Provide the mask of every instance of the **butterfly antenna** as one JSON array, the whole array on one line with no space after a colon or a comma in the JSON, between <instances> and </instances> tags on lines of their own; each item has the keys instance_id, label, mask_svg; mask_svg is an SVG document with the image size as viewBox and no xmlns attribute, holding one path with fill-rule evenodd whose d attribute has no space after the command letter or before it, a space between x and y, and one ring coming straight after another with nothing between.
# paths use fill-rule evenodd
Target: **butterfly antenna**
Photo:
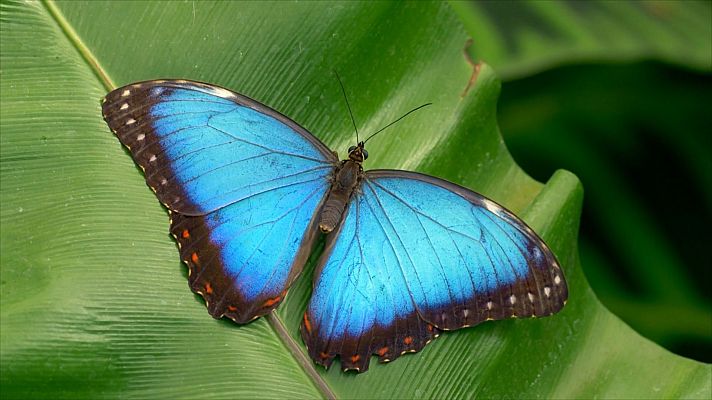
<instances>
[{"instance_id":1,"label":"butterfly antenna","mask_svg":"<svg viewBox=\"0 0 712 400\"><path fill-rule=\"evenodd\" d=\"M432 105L432 103L427 103L413 109L409 111L399 118L369 136L364 142L365 143L372 138L389 127L393 125L406 117L410 114L424 107Z\"/></svg>"},{"instance_id":2,"label":"butterfly antenna","mask_svg":"<svg viewBox=\"0 0 712 400\"><path fill-rule=\"evenodd\" d=\"M358 144L359 140L358 129L357 129L354 117L349 103L346 94L344 86L337 71L335 70L333 71L336 76L341 88L350 116L352 123L356 133L356 141Z\"/></svg>"}]
</instances>

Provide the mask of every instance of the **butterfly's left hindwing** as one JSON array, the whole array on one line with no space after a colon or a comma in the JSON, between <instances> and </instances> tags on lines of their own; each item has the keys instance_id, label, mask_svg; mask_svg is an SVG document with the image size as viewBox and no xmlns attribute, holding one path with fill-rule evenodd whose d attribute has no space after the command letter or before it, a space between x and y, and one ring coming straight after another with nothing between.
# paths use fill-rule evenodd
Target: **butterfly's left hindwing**
<instances>
[{"instance_id":1,"label":"butterfly's left hindwing","mask_svg":"<svg viewBox=\"0 0 712 400\"><path fill-rule=\"evenodd\" d=\"M336 235L331 236L315 276L314 291L302 323L302 336L313 359L327 367L338 354L343 369L367 370L371 354L378 355L381 361L391 360L406 352L418 351L442 330L451 330L474 325L486 320L549 315L561 309L567 297L567 289L562 272L552 252L534 232L510 212L474 192L436 178L406 171L368 171L359 191L353 195L347 214Z\"/></svg>"},{"instance_id":2,"label":"butterfly's left hindwing","mask_svg":"<svg viewBox=\"0 0 712 400\"><path fill-rule=\"evenodd\" d=\"M189 266L191 288L205 298L210 314L216 317L227 316L241 324L273 310L282 300L289 286L301 270L317 235L316 214L328 189L329 180L336 158L321 142L291 120L255 101L222 88L197 82L168 80L142 82L122 87L108 94L102 105L105 120L144 171L147 183L171 213L171 231L180 245L182 258Z\"/></svg>"}]
</instances>

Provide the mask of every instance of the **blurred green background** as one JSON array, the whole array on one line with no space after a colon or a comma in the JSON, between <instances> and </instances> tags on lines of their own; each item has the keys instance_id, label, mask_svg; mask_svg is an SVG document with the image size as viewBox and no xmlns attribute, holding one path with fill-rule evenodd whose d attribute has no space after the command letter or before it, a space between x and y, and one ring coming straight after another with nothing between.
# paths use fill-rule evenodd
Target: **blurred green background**
<instances>
[{"instance_id":1,"label":"blurred green background","mask_svg":"<svg viewBox=\"0 0 712 400\"><path fill-rule=\"evenodd\" d=\"M493 65L504 77L498 115L501 131L514 158L533 178L544 182L558 167L574 172L584 184L585 195L579 243L583 271L600 300L638 332L678 354L706 362L712 362L712 258L708 250L712 240L712 149L710 109L712 102L712 2L639 1L635 2L485 2L453 3L473 35L472 56ZM478 36L486 36L480 16L489 15L503 34L499 47L478 46Z\"/></svg>"}]
</instances>

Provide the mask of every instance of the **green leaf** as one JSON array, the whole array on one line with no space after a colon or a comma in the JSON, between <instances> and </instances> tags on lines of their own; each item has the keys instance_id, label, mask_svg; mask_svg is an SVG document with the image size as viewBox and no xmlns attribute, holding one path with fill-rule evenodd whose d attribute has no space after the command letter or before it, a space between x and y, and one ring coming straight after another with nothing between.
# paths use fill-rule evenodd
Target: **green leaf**
<instances>
[{"instance_id":1,"label":"green leaf","mask_svg":"<svg viewBox=\"0 0 712 400\"><path fill-rule=\"evenodd\" d=\"M462 53L468 38L449 6L436 3L291 3L257 4L221 2L161 3L88 2L46 3L3 1L1 13L0 203L0 290L0 381L3 397L213 397L220 398L327 397L400 398L423 397L710 397L711 367L673 355L636 334L598 303L580 271L575 243L583 189L575 176L559 170L544 187L530 178L511 160L498 132L495 113L500 81L485 64L474 69ZM167 233L168 219L131 160L101 120L99 101L111 85L162 77L179 77L206 81L232 88L286 113L341 153L354 139L332 69L342 74L361 130L372 131L411 107L431 100L435 104L370 142L369 168L405 168L441 176L486 194L517 212L546 239L564 266L571 294L568 306L557 316L534 320L508 320L445 334L421 351L359 375L317 368L307 357L296 329L310 292L311 263L276 314L244 326L210 319L201 300L187 289L185 270Z\"/></svg>"},{"instance_id":2,"label":"green leaf","mask_svg":"<svg viewBox=\"0 0 712 400\"><path fill-rule=\"evenodd\" d=\"M579 238L582 264L588 280L603 303L641 334L674 351L709 361L712 347L712 304L705 294L708 290L707 236L712 202L712 160L707 155L710 148L708 97L712 82L709 77L652 62L624 65L583 65L555 69L530 78L505 83L499 105L500 125L508 147L516 159L534 176L547 178L557 167L574 170L586 186L587 193L582 222L587 228ZM674 182L675 190L661 190L661 182Z\"/></svg>"},{"instance_id":3,"label":"green leaf","mask_svg":"<svg viewBox=\"0 0 712 400\"><path fill-rule=\"evenodd\" d=\"M585 61L602 62L626 62L652 58L690 68L707 71L712 65L712 4L708 1L670 1L666 0L618 1L591 0L587 1L541 1L521 2L499 1L450 1L451 5L460 17L474 43L470 50L474 57L491 64L505 81L531 75L551 67Z\"/></svg>"}]
</instances>

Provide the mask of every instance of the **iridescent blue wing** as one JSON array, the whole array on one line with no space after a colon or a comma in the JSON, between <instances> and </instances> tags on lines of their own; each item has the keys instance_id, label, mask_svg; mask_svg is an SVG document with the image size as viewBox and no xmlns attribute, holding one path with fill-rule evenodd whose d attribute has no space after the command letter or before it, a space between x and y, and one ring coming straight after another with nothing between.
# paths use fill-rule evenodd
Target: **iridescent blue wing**
<instances>
[{"instance_id":1,"label":"iridescent blue wing","mask_svg":"<svg viewBox=\"0 0 712 400\"><path fill-rule=\"evenodd\" d=\"M109 93L103 103L104 118L144 171L147 183L171 213L171 231L179 243L182 258L189 265L191 289L205 297L210 314L216 317L226 316L241 324L269 312L281 302L286 290L299 273L317 235L315 215L329 186L328 178L337 159L320 141L288 118L253 100L219 87L191 81L149 81L126 86Z\"/></svg>"},{"instance_id":2,"label":"iridescent blue wing","mask_svg":"<svg viewBox=\"0 0 712 400\"><path fill-rule=\"evenodd\" d=\"M342 368L366 371L372 353L383 362L392 360L404 353L419 351L442 330L451 330L474 325L486 320L550 315L562 308L568 296L563 274L552 252L533 231L509 211L478 194L454 184L432 177L411 172L379 170L367 172L360 189L353 197L345 218L335 234L329 237L324 255L316 272L313 295L302 322L302 336L313 359L328 367L335 356L340 355Z\"/></svg>"}]
</instances>

